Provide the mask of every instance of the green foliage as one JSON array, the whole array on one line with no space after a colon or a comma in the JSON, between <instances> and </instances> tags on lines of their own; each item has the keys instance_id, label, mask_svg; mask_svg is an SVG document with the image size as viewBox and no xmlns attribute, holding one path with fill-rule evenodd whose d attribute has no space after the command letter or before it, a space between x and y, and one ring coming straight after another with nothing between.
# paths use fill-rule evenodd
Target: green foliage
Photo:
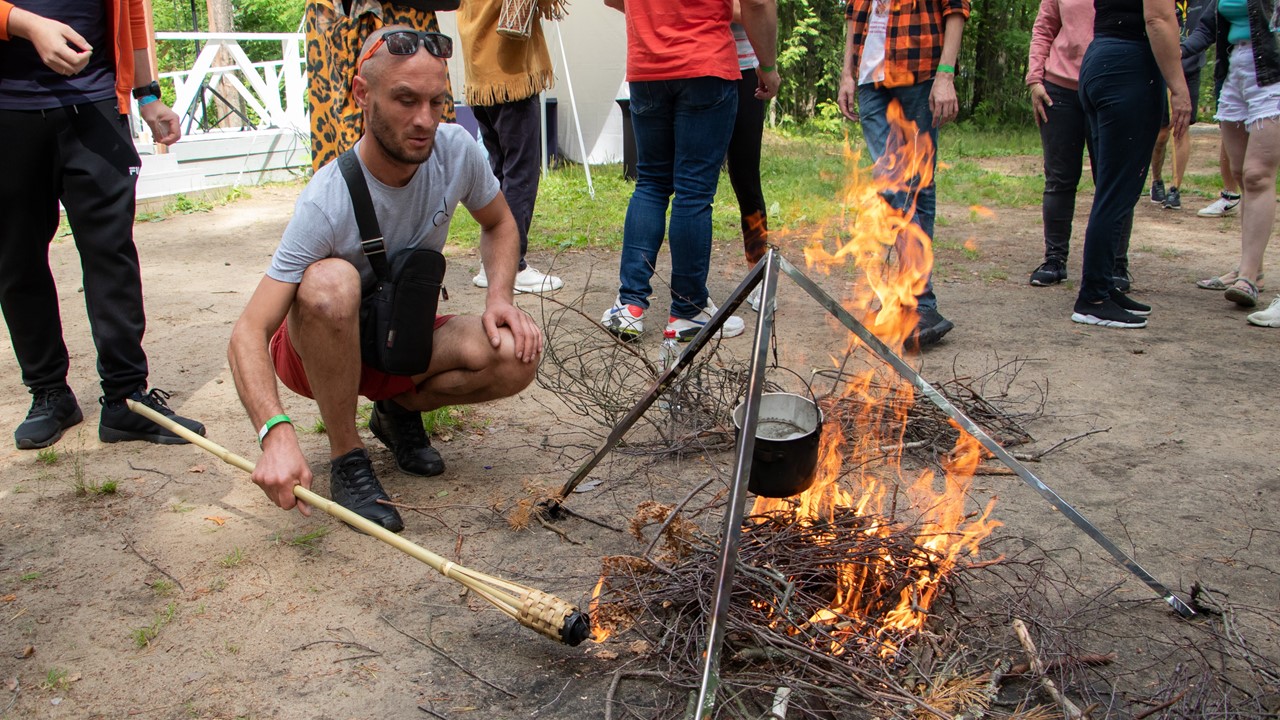
<instances>
[{"instance_id":1,"label":"green foliage","mask_svg":"<svg viewBox=\"0 0 1280 720\"><path fill-rule=\"evenodd\" d=\"M781 0L778 4L778 66L782 82L775 107L783 122L801 122L818 116L823 103L833 104L837 94L845 43L844 3L831 0Z\"/></svg>"}]
</instances>

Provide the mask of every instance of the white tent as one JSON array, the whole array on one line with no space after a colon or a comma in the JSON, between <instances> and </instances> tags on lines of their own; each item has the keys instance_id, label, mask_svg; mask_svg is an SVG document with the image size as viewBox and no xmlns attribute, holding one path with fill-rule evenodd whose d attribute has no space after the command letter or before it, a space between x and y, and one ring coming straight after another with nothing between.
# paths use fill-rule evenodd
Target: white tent
<instances>
[{"instance_id":1,"label":"white tent","mask_svg":"<svg viewBox=\"0 0 1280 720\"><path fill-rule=\"evenodd\" d=\"M544 29L555 70L556 84L546 95L557 100L557 139L559 152L575 162L585 161L577 138L580 126L587 164L621 163L623 156L622 112L616 101L620 97L626 97L625 72L626 40L624 14L605 6L600 0L579 0L569 5L568 12L557 33L556 23L544 22ZM457 96L461 97L464 80L463 62L460 52L450 62L451 81ZM456 20L452 12L438 13L442 32L457 38ZM571 81L577 107L575 112L568 88Z\"/></svg>"}]
</instances>

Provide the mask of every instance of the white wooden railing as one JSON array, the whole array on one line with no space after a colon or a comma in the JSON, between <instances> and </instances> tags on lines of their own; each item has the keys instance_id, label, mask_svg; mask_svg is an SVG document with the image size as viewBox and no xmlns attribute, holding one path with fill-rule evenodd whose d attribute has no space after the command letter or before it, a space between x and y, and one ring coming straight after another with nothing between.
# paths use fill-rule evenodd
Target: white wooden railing
<instances>
[{"instance_id":1,"label":"white wooden railing","mask_svg":"<svg viewBox=\"0 0 1280 720\"><path fill-rule=\"evenodd\" d=\"M202 130L199 115L203 102L213 102L212 89L230 87L238 97L227 97L232 104L241 101L257 115L259 128L274 128L309 134L308 106L306 96L305 36L299 33L220 33L156 32L157 47L162 47L164 43L200 43L200 50L189 70L161 73L161 78L172 78L176 89L170 106L179 114L184 137L210 132L227 132L219 129ZM240 41L277 41L280 45L279 60L252 63L241 47ZM144 123L135 121L135 130L142 141L150 141L149 130ZM222 49L234 60L234 65L214 65ZM131 117L139 118L135 107Z\"/></svg>"}]
</instances>

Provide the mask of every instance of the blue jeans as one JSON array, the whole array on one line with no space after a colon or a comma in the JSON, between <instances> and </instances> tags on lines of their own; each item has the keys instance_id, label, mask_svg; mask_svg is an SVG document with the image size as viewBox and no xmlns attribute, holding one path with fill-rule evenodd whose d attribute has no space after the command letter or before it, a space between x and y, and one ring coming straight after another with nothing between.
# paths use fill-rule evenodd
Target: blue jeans
<instances>
[{"instance_id":1,"label":"blue jeans","mask_svg":"<svg viewBox=\"0 0 1280 720\"><path fill-rule=\"evenodd\" d=\"M656 259L665 233L669 236L672 267L670 281L671 297L670 316L689 320L703 311L708 301L707 281L712 245L712 203L732 131L737 107L736 82L712 77L684 79L630 83L630 110L637 151L637 182L626 213L620 268L620 300L647 309ZM665 227L669 200L671 207L670 228Z\"/></svg>"},{"instance_id":2,"label":"blue jeans","mask_svg":"<svg viewBox=\"0 0 1280 720\"><path fill-rule=\"evenodd\" d=\"M1083 275L1077 299L1091 303L1099 302L1109 297L1122 241L1127 240L1126 223L1131 224L1134 205L1144 187L1152 152L1161 123L1165 92L1165 85L1148 42L1105 37L1095 38L1088 48L1082 63L1079 94L1087 118L1095 152L1095 196L1085 236Z\"/></svg>"},{"instance_id":3,"label":"blue jeans","mask_svg":"<svg viewBox=\"0 0 1280 720\"><path fill-rule=\"evenodd\" d=\"M878 162L885 153L891 137L891 129L887 116L888 106L895 100L900 103L905 119L915 123L919 131L927 132L935 152L932 162L935 171L938 131L933 125L933 116L928 103L934 81L930 80L913 86L892 88L878 88L870 84L858 86L858 100L860 121L864 138L874 161ZM915 206L910 221L921 229L932 243L934 235L934 224L936 213L936 187L933 182L921 187L918 177L910 180L903 191L885 195L885 199L895 208L908 212ZM918 311L936 310L937 302L929 273L923 293L917 296Z\"/></svg>"}]
</instances>

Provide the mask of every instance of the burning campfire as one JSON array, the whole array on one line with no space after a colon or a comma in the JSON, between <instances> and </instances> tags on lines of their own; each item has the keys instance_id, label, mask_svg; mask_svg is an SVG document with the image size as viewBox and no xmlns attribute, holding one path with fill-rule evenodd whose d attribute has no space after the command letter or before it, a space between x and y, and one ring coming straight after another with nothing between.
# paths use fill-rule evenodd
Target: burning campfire
<instances>
[{"instance_id":1,"label":"burning campfire","mask_svg":"<svg viewBox=\"0 0 1280 720\"><path fill-rule=\"evenodd\" d=\"M1029 412L1008 412L1023 401L1008 394L1022 361L1003 364L989 375L932 385L925 399L854 336L841 357L814 373L826 393L817 400L824 414L815 483L799 496L757 499L743 522L732 584L719 585L723 545L704 527L715 512L727 508L723 491L708 499L715 474L674 504L647 502L637 507L629 531L649 547L637 554L605 557L590 607L599 661L620 658L605 696L604 717L672 718L693 716L709 652L708 621L721 589L729 595L720 660L714 717L760 720L795 718L950 718L1231 717L1273 716L1277 709L1277 661L1241 639L1238 624L1275 628L1275 619L1227 602L1220 590L1193 589L1191 602L1208 621L1167 632L1168 616L1118 597L1117 587L1082 591L1075 582L1085 571L1021 538L992 536L994 501L980 507L969 498L974 471L1011 470L981 465L984 452L1033 441L1023 426L1045 408L1043 391ZM878 174L853 169L843 224L804 249L810 269L825 272L852 261L860 271L845 310L897 354L909 345L917 319L915 301L933 265L928 239L889 203L916 179L927 181L932 148L891 108L898 129ZM634 350L570 335L567 342L552 331L548 362L573 411L615 428L634 397L617 399L599 378L648 366ZM676 456L692 450L724 449L726 417L747 371L705 358L681 379L699 411L697 432L666 434L644 446L631 443L625 452ZM1062 441L1026 460L1043 456L1092 432ZM611 434L595 458L614 447L619 437ZM1118 667L1128 649L1135 666ZM980 443L951 419L983 437Z\"/></svg>"},{"instance_id":2,"label":"burning campfire","mask_svg":"<svg viewBox=\"0 0 1280 720\"><path fill-rule=\"evenodd\" d=\"M982 456L979 443L963 431L941 462L941 471L903 466L903 440L913 397L911 386L880 365L847 373L849 358L869 355L854 337L839 368L843 391L821 403L828 418L821 440L816 482L802 494L784 499L758 497L744 525L725 648L725 662L755 670L766 687L779 664L801 663L810 669L788 700L802 708L824 693L804 692L805 686L836 688L848 698L885 691L851 688L848 681L871 668L900 667L903 646L925 629L932 609L959 565L977 557L981 543L999 523L991 519L994 502L973 515L965 507L971 479ZM843 234L849 240L833 250L816 241L804 251L810 267L825 271L852 260L861 278L845 307L894 350L900 353L916 328L916 299L932 268L930 239L909 221L913 208L899 210L886 200L930 179L933 149L927 135L917 135L894 106L889 114L898 129L876 173L855 170L845 199L854 212ZM669 506L642 507L631 528L638 538L646 525L660 522L664 551L654 560L631 557L606 557L591 609L597 640L630 629L693 672L704 649L701 629L708 604L699 589L713 585L715 545Z\"/></svg>"}]
</instances>

